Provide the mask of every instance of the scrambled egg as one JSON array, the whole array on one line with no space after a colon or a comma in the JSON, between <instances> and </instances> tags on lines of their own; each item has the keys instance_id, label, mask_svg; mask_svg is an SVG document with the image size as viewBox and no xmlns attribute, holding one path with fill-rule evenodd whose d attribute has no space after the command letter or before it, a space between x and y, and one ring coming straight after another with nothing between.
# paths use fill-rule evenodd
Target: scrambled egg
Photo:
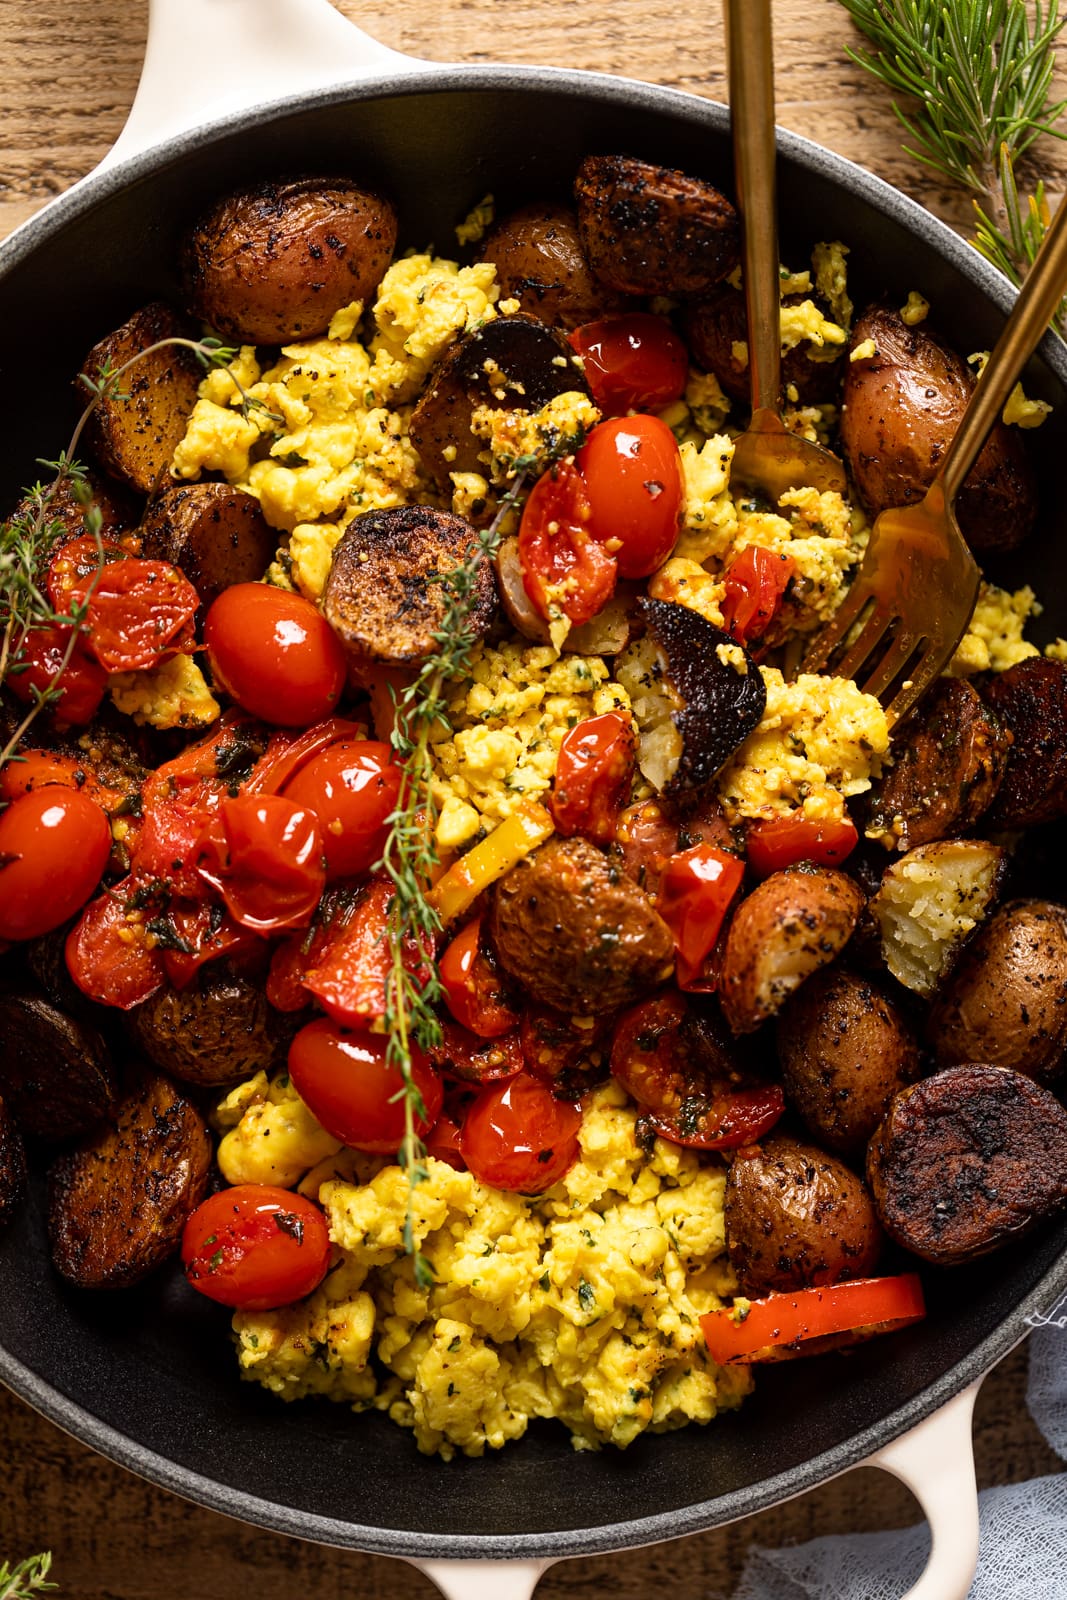
<instances>
[{"instance_id":1,"label":"scrambled egg","mask_svg":"<svg viewBox=\"0 0 1067 1600\"><path fill-rule=\"evenodd\" d=\"M737 1288L725 1255L723 1212L725 1167L702 1163L694 1153L658 1140L647 1155L635 1141L636 1112L613 1082L590 1096L580 1136L581 1158L551 1190L535 1199L497 1191L431 1157L427 1181L414 1191L415 1240L435 1272L432 1288L420 1288L402 1241L408 1182L399 1167L348 1151L314 1170L300 1187L323 1204L337 1253L336 1266L308 1301L278 1311L237 1313L233 1320L242 1374L288 1400L314 1394L383 1412L412 1430L423 1453L480 1455L524 1434L531 1418L559 1418L579 1449L627 1445L644 1431L663 1432L737 1406L752 1384L747 1368L718 1368L707 1355L698 1320ZM281 1163L289 1170L315 1153L306 1129L289 1143L278 1128L259 1181L275 1181Z\"/></svg>"},{"instance_id":2,"label":"scrambled egg","mask_svg":"<svg viewBox=\"0 0 1067 1600\"><path fill-rule=\"evenodd\" d=\"M211 692L200 668L190 655L179 653L148 669L110 674L108 687L113 701L119 711L132 717L137 724L163 729L194 729L208 726L218 719L222 710Z\"/></svg>"}]
</instances>

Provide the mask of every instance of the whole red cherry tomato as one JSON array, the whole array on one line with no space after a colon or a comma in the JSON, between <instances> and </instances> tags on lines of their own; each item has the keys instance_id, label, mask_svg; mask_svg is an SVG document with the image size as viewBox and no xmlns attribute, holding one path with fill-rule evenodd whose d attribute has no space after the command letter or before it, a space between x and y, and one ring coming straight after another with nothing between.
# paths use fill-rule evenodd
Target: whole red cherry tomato
<instances>
[{"instance_id":1,"label":"whole red cherry tomato","mask_svg":"<svg viewBox=\"0 0 1067 1600\"><path fill-rule=\"evenodd\" d=\"M302 1028L290 1045L288 1060L289 1077L301 1098L328 1133L354 1148L387 1155L396 1152L404 1138L405 1118L401 1069L387 1061L387 1038L364 1030L345 1032L327 1019L319 1019ZM421 1051L412 1049L411 1076L422 1101L423 1114L416 1116L415 1132L422 1139L434 1125L441 1110L444 1093L442 1081Z\"/></svg>"},{"instance_id":2,"label":"whole red cherry tomato","mask_svg":"<svg viewBox=\"0 0 1067 1600\"><path fill-rule=\"evenodd\" d=\"M789 582L795 571L795 563L788 555L778 554L758 545L749 545L732 557L722 573L726 591L722 604L724 627L739 642L744 643L762 636L770 625L780 605Z\"/></svg>"},{"instance_id":3,"label":"whole red cherry tomato","mask_svg":"<svg viewBox=\"0 0 1067 1600\"><path fill-rule=\"evenodd\" d=\"M168 562L128 556L121 547L110 545L105 549L105 560L101 566L95 540L86 535L63 546L52 560L48 577L49 592L57 611L87 605L85 621L90 651L108 672L150 668L185 641L184 635L200 604L197 590L179 570Z\"/></svg>"},{"instance_id":4,"label":"whole red cherry tomato","mask_svg":"<svg viewBox=\"0 0 1067 1600\"><path fill-rule=\"evenodd\" d=\"M389 831L389 820L398 802L403 775L401 768L393 762L391 746L378 741L345 739L333 743L310 760L284 785L284 797L315 812L322 828L328 879L332 881L364 875L380 860Z\"/></svg>"},{"instance_id":5,"label":"whole red cherry tomato","mask_svg":"<svg viewBox=\"0 0 1067 1600\"><path fill-rule=\"evenodd\" d=\"M204 641L213 675L220 686L241 706L271 724L300 727L326 717L338 702L345 683L346 665L343 647L321 613L307 598L253 581L230 586L212 603L204 623Z\"/></svg>"},{"instance_id":6,"label":"whole red cherry tomato","mask_svg":"<svg viewBox=\"0 0 1067 1600\"><path fill-rule=\"evenodd\" d=\"M519 557L525 591L542 617L549 618L553 606L577 626L595 616L613 595L618 574L616 559L590 532L591 507L583 478L574 464L567 460L557 463L537 481L524 507L518 538Z\"/></svg>"},{"instance_id":7,"label":"whole red cherry tomato","mask_svg":"<svg viewBox=\"0 0 1067 1600\"><path fill-rule=\"evenodd\" d=\"M140 1003L160 988L165 980L163 953L147 926L151 912L136 905L138 886L133 878L127 878L88 904L65 941L65 958L70 975L80 989L98 1003L126 1010Z\"/></svg>"},{"instance_id":8,"label":"whole red cherry tomato","mask_svg":"<svg viewBox=\"0 0 1067 1600\"><path fill-rule=\"evenodd\" d=\"M63 665L72 630L68 626L33 629L27 636L12 668L4 683L23 704L33 703L37 695L54 688L58 696L50 707L55 719L62 724L80 726L92 721L107 689L108 673L89 653L84 638L78 638L69 661Z\"/></svg>"},{"instance_id":9,"label":"whole red cherry tomato","mask_svg":"<svg viewBox=\"0 0 1067 1600\"><path fill-rule=\"evenodd\" d=\"M314 814L280 796L237 796L222 800L201 837L196 863L200 877L221 893L233 918L244 927L260 933L306 925L310 921L325 886L322 834Z\"/></svg>"},{"instance_id":10,"label":"whole red cherry tomato","mask_svg":"<svg viewBox=\"0 0 1067 1600\"><path fill-rule=\"evenodd\" d=\"M476 918L465 926L448 945L439 961L439 974L448 1008L458 1023L483 1039L493 1039L506 1033L518 1025L519 1016L508 1004L499 973L480 946L481 918Z\"/></svg>"},{"instance_id":11,"label":"whole red cherry tomato","mask_svg":"<svg viewBox=\"0 0 1067 1600\"><path fill-rule=\"evenodd\" d=\"M729 909L744 877L744 864L740 857L703 843L671 856L662 874L656 905L657 912L671 930L677 950L685 963L692 967L699 965L715 944Z\"/></svg>"},{"instance_id":12,"label":"whole red cherry tomato","mask_svg":"<svg viewBox=\"0 0 1067 1600\"><path fill-rule=\"evenodd\" d=\"M570 344L583 359L585 376L597 406L607 416L619 416L631 410L658 411L677 400L685 390L688 373L688 354L685 344L664 319L650 313L637 312L608 317L578 327L569 336Z\"/></svg>"},{"instance_id":13,"label":"whole red cherry tomato","mask_svg":"<svg viewBox=\"0 0 1067 1600\"><path fill-rule=\"evenodd\" d=\"M648 576L667 559L677 542L684 492L680 453L672 431L657 417L641 415L603 422L594 428L575 460L583 479L592 515L588 526L593 538L615 554L620 578L633 579Z\"/></svg>"},{"instance_id":14,"label":"whole red cherry tomato","mask_svg":"<svg viewBox=\"0 0 1067 1600\"><path fill-rule=\"evenodd\" d=\"M11 803L0 817L0 940L30 939L57 927L83 906L96 889L110 853L112 840L108 819L101 807L79 791L52 784L25 794Z\"/></svg>"},{"instance_id":15,"label":"whole red cherry tomato","mask_svg":"<svg viewBox=\"0 0 1067 1600\"><path fill-rule=\"evenodd\" d=\"M746 855L753 870L760 878L803 861L832 866L844 861L859 842L858 831L849 817L821 820L809 819L802 812L751 823L746 838Z\"/></svg>"},{"instance_id":16,"label":"whole red cherry tomato","mask_svg":"<svg viewBox=\"0 0 1067 1600\"><path fill-rule=\"evenodd\" d=\"M569 837L578 833L598 844L609 844L614 838L619 816L628 801L637 758L637 742L630 717L611 712L581 721L565 734L559 750L553 789L546 803L559 833Z\"/></svg>"},{"instance_id":17,"label":"whole red cherry tomato","mask_svg":"<svg viewBox=\"0 0 1067 1600\"><path fill-rule=\"evenodd\" d=\"M326 1220L318 1207L301 1195L274 1186L242 1184L212 1194L191 1214L183 1231L181 1253L187 1279L194 1288L217 1303L247 1311L267 1310L293 1303L311 1293L325 1278L330 1256L330 1242Z\"/></svg>"},{"instance_id":18,"label":"whole red cherry tomato","mask_svg":"<svg viewBox=\"0 0 1067 1600\"><path fill-rule=\"evenodd\" d=\"M578 1156L582 1114L580 1106L555 1097L545 1084L523 1072L507 1081L484 1088L470 1105L459 1136L459 1150L471 1172L484 1184L500 1189L529 1194L541 1193L562 1178Z\"/></svg>"}]
</instances>

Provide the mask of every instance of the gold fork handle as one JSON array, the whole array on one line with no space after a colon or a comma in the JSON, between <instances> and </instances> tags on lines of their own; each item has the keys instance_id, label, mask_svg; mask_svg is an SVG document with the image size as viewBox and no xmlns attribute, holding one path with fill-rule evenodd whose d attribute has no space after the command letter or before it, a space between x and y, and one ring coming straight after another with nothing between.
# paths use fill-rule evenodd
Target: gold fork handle
<instances>
[{"instance_id":1,"label":"gold fork handle","mask_svg":"<svg viewBox=\"0 0 1067 1600\"><path fill-rule=\"evenodd\" d=\"M779 267L776 222L774 81L770 0L725 0L731 126L737 202L742 222L752 410L778 412L780 377L780 316Z\"/></svg>"},{"instance_id":2,"label":"gold fork handle","mask_svg":"<svg viewBox=\"0 0 1067 1600\"><path fill-rule=\"evenodd\" d=\"M947 501L950 505L1001 412L1020 373L1067 290L1067 204L1061 203L971 399L946 455L939 478Z\"/></svg>"}]
</instances>

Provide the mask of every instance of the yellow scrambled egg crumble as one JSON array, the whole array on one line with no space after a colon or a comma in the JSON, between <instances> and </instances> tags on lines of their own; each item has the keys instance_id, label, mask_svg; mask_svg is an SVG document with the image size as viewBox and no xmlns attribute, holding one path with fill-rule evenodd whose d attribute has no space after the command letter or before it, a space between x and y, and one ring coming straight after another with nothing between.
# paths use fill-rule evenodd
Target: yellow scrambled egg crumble
<instances>
[{"instance_id":1,"label":"yellow scrambled egg crumble","mask_svg":"<svg viewBox=\"0 0 1067 1600\"><path fill-rule=\"evenodd\" d=\"M107 685L116 708L140 725L147 725L160 729L194 729L208 726L218 719L222 710L211 692L199 666L191 656L180 652L152 668L111 674Z\"/></svg>"}]
</instances>

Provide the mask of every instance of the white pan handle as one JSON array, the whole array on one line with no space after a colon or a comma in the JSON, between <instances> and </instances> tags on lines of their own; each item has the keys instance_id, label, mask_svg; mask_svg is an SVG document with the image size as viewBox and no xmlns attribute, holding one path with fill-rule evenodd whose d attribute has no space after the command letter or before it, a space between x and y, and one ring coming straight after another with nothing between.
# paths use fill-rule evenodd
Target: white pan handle
<instances>
[{"instance_id":1,"label":"white pan handle","mask_svg":"<svg viewBox=\"0 0 1067 1600\"><path fill-rule=\"evenodd\" d=\"M972 1434L973 1410L980 1383L975 1382L915 1428L862 1463L880 1468L900 1479L918 1499L932 1529L932 1549L927 1568L902 1600L966 1600L977 1567L979 1547L979 1521Z\"/></svg>"},{"instance_id":2,"label":"white pan handle","mask_svg":"<svg viewBox=\"0 0 1067 1600\"><path fill-rule=\"evenodd\" d=\"M346 19L328 0L150 0L148 41L140 82L126 126L97 171L199 124L271 101L386 73L432 66L383 46Z\"/></svg>"},{"instance_id":3,"label":"white pan handle","mask_svg":"<svg viewBox=\"0 0 1067 1600\"><path fill-rule=\"evenodd\" d=\"M547 1561L472 1561L416 1561L411 1563L434 1583L447 1600L530 1600L540 1578L553 1562Z\"/></svg>"}]
</instances>

